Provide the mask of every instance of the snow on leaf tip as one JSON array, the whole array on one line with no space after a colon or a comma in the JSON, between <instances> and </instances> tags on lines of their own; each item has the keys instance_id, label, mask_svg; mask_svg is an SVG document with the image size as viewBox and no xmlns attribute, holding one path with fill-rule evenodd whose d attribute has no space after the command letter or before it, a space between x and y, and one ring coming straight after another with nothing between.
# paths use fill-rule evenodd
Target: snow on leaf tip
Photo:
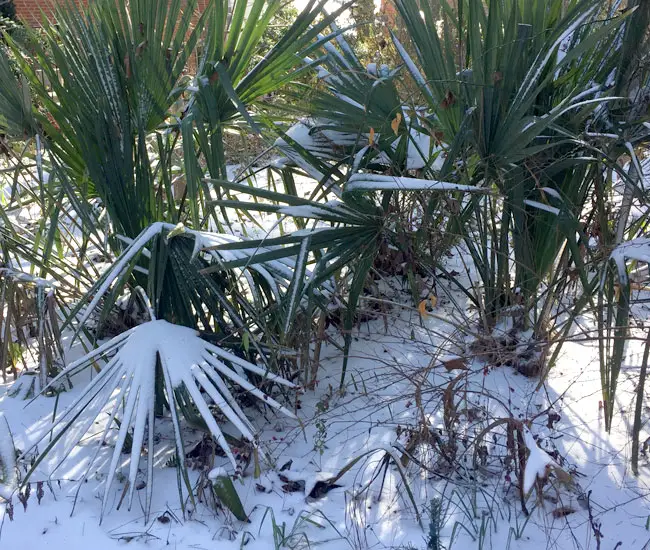
<instances>
[{"instance_id":1,"label":"snow on leaf tip","mask_svg":"<svg viewBox=\"0 0 650 550\"><path fill-rule=\"evenodd\" d=\"M545 477L547 466L555 464L552 458L537 445L537 443L529 429L525 428L523 431L525 444L529 451L529 455L526 462L523 480L523 492L526 496L530 492L537 478Z\"/></svg>"}]
</instances>

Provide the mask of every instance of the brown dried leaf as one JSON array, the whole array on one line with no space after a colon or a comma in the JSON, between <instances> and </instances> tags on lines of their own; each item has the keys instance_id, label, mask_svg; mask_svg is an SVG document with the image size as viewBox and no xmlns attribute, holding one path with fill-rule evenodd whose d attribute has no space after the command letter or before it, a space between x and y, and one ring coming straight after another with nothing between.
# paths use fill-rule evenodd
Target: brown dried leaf
<instances>
[{"instance_id":1,"label":"brown dried leaf","mask_svg":"<svg viewBox=\"0 0 650 550\"><path fill-rule=\"evenodd\" d=\"M445 95L445 97L442 101L441 104L442 108L446 109L449 108L455 104L456 102L455 96L451 90L448 90Z\"/></svg>"},{"instance_id":2,"label":"brown dried leaf","mask_svg":"<svg viewBox=\"0 0 650 550\"><path fill-rule=\"evenodd\" d=\"M467 370L467 365L465 359L461 357L460 357L443 361L442 360L442 364L448 372L455 370Z\"/></svg>"},{"instance_id":3,"label":"brown dried leaf","mask_svg":"<svg viewBox=\"0 0 650 550\"><path fill-rule=\"evenodd\" d=\"M27 483L27 484L22 492L18 492L18 497L19 501L23 504L24 510L25 512L27 509L27 505L31 492L31 483Z\"/></svg>"},{"instance_id":4,"label":"brown dried leaf","mask_svg":"<svg viewBox=\"0 0 650 550\"><path fill-rule=\"evenodd\" d=\"M573 508L569 506L562 506L553 510L552 514L554 518L562 518L576 512L577 511Z\"/></svg>"},{"instance_id":5,"label":"brown dried leaf","mask_svg":"<svg viewBox=\"0 0 650 550\"><path fill-rule=\"evenodd\" d=\"M391 125L391 127L395 135L397 136L402 117L401 113L397 113L396 117L392 120Z\"/></svg>"},{"instance_id":6,"label":"brown dried leaf","mask_svg":"<svg viewBox=\"0 0 650 550\"><path fill-rule=\"evenodd\" d=\"M43 481L39 481L38 483L37 481L37 490L36 494L38 502L39 506L44 495L43 485Z\"/></svg>"}]
</instances>

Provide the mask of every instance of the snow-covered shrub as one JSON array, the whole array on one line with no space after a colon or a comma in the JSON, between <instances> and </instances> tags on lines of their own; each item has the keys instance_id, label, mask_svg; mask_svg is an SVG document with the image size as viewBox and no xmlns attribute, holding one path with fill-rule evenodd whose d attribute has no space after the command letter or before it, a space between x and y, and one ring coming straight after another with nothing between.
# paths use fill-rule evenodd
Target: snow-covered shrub
<instances>
[{"instance_id":1,"label":"snow-covered shrub","mask_svg":"<svg viewBox=\"0 0 650 550\"><path fill-rule=\"evenodd\" d=\"M129 475L129 507L133 498L138 471L140 451L146 441L148 452L146 511L150 505L153 471L154 420L167 403L175 436L176 461L187 492L192 494L188 481L183 448L181 418L198 419L214 437L235 470L238 465L227 441L209 406L216 406L234 428L256 449L257 445L256 431L237 399L233 387L237 387L287 416L294 417L292 413L251 383L249 375L259 381L292 388L293 384L270 372L268 364L261 368L246 358L246 346L232 336L233 329L249 330L233 304L225 295L225 284L220 277L225 262L249 257L246 252L235 250L214 250L215 245L239 241L231 236L190 230L180 225L155 223L141 233L108 268L73 313L77 334L84 330L97 310L101 310L100 319L123 293L126 276L135 262L144 258L154 260L147 273L156 298L152 304L140 286L133 290L143 297L151 320L121 333L66 367L44 390L57 388L59 384L103 358L107 361L99 373L41 437L54 434L46 448L40 453L28 477L58 444L62 446L65 459L107 406L112 413L94 457L97 457L115 421L120 426L109 470L102 510L105 509L122 451L129 440L132 453ZM293 276L293 269L284 262L272 260L234 271L243 275L251 295L260 294L263 287L272 299L280 301ZM184 310L176 310L163 291L178 292L177 288L155 286L162 280L173 278L181 288ZM267 356L259 350L254 335L249 334L248 348L265 362ZM231 351L210 342L217 335L223 340L230 338ZM221 334L213 332L205 311L213 315ZM218 272L213 275L201 273L212 264L198 257L212 260ZM160 314L176 319L187 326L156 318ZM262 295L252 300L259 305L258 320L262 314ZM153 257L146 246L156 249L163 259ZM197 320L189 305L194 305L199 311ZM252 274L264 281L264 285L254 280Z\"/></svg>"},{"instance_id":2,"label":"snow-covered shrub","mask_svg":"<svg viewBox=\"0 0 650 550\"><path fill-rule=\"evenodd\" d=\"M228 443L208 404L216 406L237 431L256 448L256 431L231 391L231 386L236 385L265 404L292 418L292 413L248 381L246 372L253 373L263 380L290 387L294 385L239 357L200 338L196 330L159 320L153 320L122 333L69 365L47 387L55 387L61 381L91 367L100 358L108 359L100 372L43 434L39 442L51 436L50 442L38 457L30 473L59 445L63 447L63 458L67 456L108 407L110 417L82 482L87 476L117 419L119 428L106 483L102 511L106 508L115 474L128 439L131 453L128 481L129 494L128 505L130 509L136 487L142 448L147 450L146 500L145 509L148 515L153 487L154 442L156 410L162 408L161 395L156 394L157 383L162 386L173 426L177 464L183 478L187 480L181 418L189 407L194 406L235 470L238 466Z\"/></svg>"}]
</instances>

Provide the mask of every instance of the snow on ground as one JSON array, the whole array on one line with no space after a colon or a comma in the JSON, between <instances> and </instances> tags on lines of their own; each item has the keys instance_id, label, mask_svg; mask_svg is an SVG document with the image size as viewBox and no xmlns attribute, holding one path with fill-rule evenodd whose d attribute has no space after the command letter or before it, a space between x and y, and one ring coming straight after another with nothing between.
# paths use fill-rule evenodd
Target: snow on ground
<instances>
[{"instance_id":1,"label":"snow on ground","mask_svg":"<svg viewBox=\"0 0 650 550\"><path fill-rule=\"evenodd\" d=\"M338 392L342 361L341 352L329 342L323 343L316 390L307 390L294 405L304 426L268 411L263 416L251 410L271 459L258 480L249 474L235 484L251 523L238 522L229 512L215 511L203 503L183 514L178 498L176 472L168 463L173 454L173 437L165 425L157 435L152 515L144 521L144 491L137 491L133 509L115 509L124 491L124 481L114 484L109 495L109 511L99 523L110 446L102 450L87 482L78 485L105 425L100 418L93 437L88 437L55 472L56 456L46 460L32 477L31 492L25 508L15 495L11 514L0 506L0 549L41 547L70 550L155 549L259 549L320 547L326 550L374 548L426 548L431 501L441 502L440 535L446 549L650 549L650 467L646 456L641 459L638 479L630 472L630 431L635 384L641 360L641 346L631 345L619 383L613 431L606 435L604 428L597 341L583 338L587 328L594 336L594 318L580 318L573 340L565 344L559 361L542 389L536 392L537 380L524 377L510 367L490 365L478 357L467 361L467 370L444 367L450 356L463 356L472 319L462 295L437 281L437 306L421 320L405 283L392 279L378 282L382 307L368 299L363 303L367 312L355 333L344 396ZM542 472L546 450L570 477L566 483L546 488L544 499L538 499L534 488L527 500L528 519L522 512L515 484L516 473L509 470L503 428L485 434L482 445L471 445L490 422L505 418L532 420L525 443L539 445L536 464L528 471ZM54 398L40 397L30 404L6 394L10 384L0 385L0 413L9 422L17 450L26 451L48 425L55 408L59 411L74 400L90 374L76 376L73 390ZM232 230L235 234L254 238L294 231L295 226L283 216L262 215ZM452 382L459 424L450 435L443 405ZM408 439L426 423L431 439L411 449ZM346 467L350 467L329 492L315 490ZM196 428L185 428L187 450L203 437ZM308 179L297 178L299 193L307 197L314 185ZM459 253L449 260L448 270L464 271ZM634 311L641 320L649 317L646 304ZM327 336L340 343L338 329L330 326ZM267 173L260 173L254 185L267 185ZM197 470L191 474L193 483L200 477ZM226 467L225 459L213 466ZM650 435L642 431L641 442ZM475 468L476 449L480 465Z\"/></svg>"},{"instance_id":2,"label":"snow on ground","mask_svg":"<svg viewBox=\"0 0 650 550\"><path fill-rule=\"evenodd\" d=\"M106 448L88 480L79 488L77 483L97 440L90 436L48 480L47 475L57 462L53 457L34 474L26 508L14 497L12 521L5 510L0 511L0 548L32 548L111 550L126 547L137 549L252 549L321 547L326 550L373 548L425 548L429 525L428 508L435 498L442 502L441 535L447 549L650 549L648 485L650 474L647 462L642 460L640 477L634 479L629 470L630 407L641 352L632 348L621 378L614 428L610 436L604 432L596 341L568 342L544 389L535 392L536 379L525 378L506 366L489 366L476 359L468 363L469 371L445 369L441 360L460 352L465 338L453 325L470 326L465 313L445 297L444 284L438 282L438 305L422 322L400 281L391 280L380 283L385 300L408 305L387 307L373 319L361 321L355 335L345 395L337 393L342 354L326 342L321 353L318 388L301 396L298 412L305 428L270 411L257 423L272 460L257 481L250 474L235 484L251 523L237 522L229 512L215 512L202 503L184 517L178 501L175 469L166 465L174 442L163 429L157 443L152 516L144 522L142 492L137 492L133 510L115 509L124 489L123 482L111 488L109 511L99 525L106 463L112 449ZM512 475L504 467L503 441L497 430L485 438L488 454L482 457L484 468L472 467L473 448L464 447L487 422L508 416L522 420L534 418L529 431L541 448L553 452L564 469L572 473L572 491L548 490L544 502L533 494L528 498L529 519L522 514ZM0 410L10 423L17 448L25 451L47 425L53 411L54 398L40 397L30 404L4 394L0 399ZM423 416L445 443L457 448L453 465L447 464L430 444L412 450L402 467L425 528L420 528L401 471L386 457L404 458L408 429L420 427ZM448 439L441 404L451 381L460 375L457 412L473 418ZM337 482L341 487L308 496L319 480L325 482L356 458L361 457ZM75 379L75 389L60 395L58 411L72 401L84 382L81 375ZM188 427L188 442L200 440L201 433ZM39 505L38 481L45 481ZM285 492L284 488L297 484L298 492ZM582 318L582 326L593 326L592 319ZM338 331L331 327L328 335L336 339ZM555 418L546 412L551 403ZM278 471L291 460L288 470Z\"/></svg>"}]
</instances>

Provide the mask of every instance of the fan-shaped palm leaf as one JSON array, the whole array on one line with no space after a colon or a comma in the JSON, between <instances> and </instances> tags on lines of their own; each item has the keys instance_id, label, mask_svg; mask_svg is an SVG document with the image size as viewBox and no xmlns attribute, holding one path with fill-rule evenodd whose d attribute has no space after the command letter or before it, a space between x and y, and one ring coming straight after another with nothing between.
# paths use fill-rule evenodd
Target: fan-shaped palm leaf
<instances>
[{"instance_id":1,"label":"fan-shaped palm leaf","mask_svg":"<svg viewBox=\"0 0 650 550\"><path fill-rule=\"evenodd\" d=\"M4 49L0 46L0 132L16 138L21 138L34 135L35 129L35 123L32 116L32 107L28 81L23 76L19 79L15 77Z\"/></svg>"},{"instance_id":2,"label":"fan-shaped palm leaf","mask_svg":"<svg viewBox=\"0 0 650 550\"><path fill-rule=\"evenodd\" d=\"M407 106L400 96L397 85L401 76L400 70L391 69L386 65L379 66L375 63L364 66L336 25L331 24L335 40L322 43L323 55L316 60L304 59L307 67L317 67L318 80L324 85L319 87L297 84L293 99L297 102L309 101L304 105L312 118L297 123L276 141L276 146L292 161L321 182L324 173L313 160L353 164L352 170L369 167L385 172L389 167L394 173L401 174L406 170L429 169L437 157L440 147L434 146L429 134L420 127L425 113ZM315 160L307 159L307 155L313 156Z\"/></svg>"},{"instance_id":3,"label":"fan-shaped palm leaf","mask_svg":"<svg viewBox=\"0 0 650 550\"><path fill-rule=\"evenodd\" d=\"M110 358L100 372L45 432L39 442L52 433L51 441L39 456L29 476L59 442L64 443L64 453L58 467L87 432L105 408L110 405L110 416L89 468L97 457L115 420L119 417L119 429L109 468L102 508L104 513L121 455L130 434L132 438L128 483L129 492L128 507L132 504L140 460L140 454L147 434L147 485L145 510L148 515L151 498L153 475L153 456L157 370L162 373L165 397L169 406L175 437L175 448L180 470L186 478L179 413L185 405L179 404L179 393L188 397L232 464L237 466L224 434L210 411L202 390L240 433L256 447L255 429L237 402L228 385L233 383L287 416L295 418L294 414L245 379L244 370L279 384L293 388L293 384L200 338L198 331L159 320L155 320L136 327L114 338L68 366L64 371L50 382L49 388L56 386L63 378L76 374L92 365L99 358Z\"/></svg>"},{"instance_id":4,"label":"fan-shaped palm leaf","mask_svg":"<svg viewBox=\"0 0 650 550\"><path fill-rule=\"evenodd\" d=\"M173 218L173 207L162 200L162 195L154 192L156 176L146 137L159 127L184 89L179 84L188 61L198 41L207 13L194 20L195 0L132 0L128 2L100 0L83 5L67 0L56 7L56 23L44 22L43 40L34 40L35 53L22 51L18 44L9 42L41 108L31 112L46 136L45 143L74 181L73 189L80 194L100 197L116 230L133 238L151 221ZM15 91L10 105L16 104Z\"/></svg>"},{"instance_id":5,"label":"fan-shaped palm leaf","mask_svg":"<svg viewBox=\"0 0 650 550\"><path fill-rule=\"evenodd\" d=\"M167 268L167 262L159 264L152 259L152 255L147 248L158 237L163 237L168 244L171 240L183 237L194 240L186 255L178 256L171 268L180 270L174 281L184 287L180 290L186 298L193 293L197 294L191 302L196 306L207 307L219 321L221 327L231 322L241 328L244 324L231 301L227 299L207 273L231 271L242 276L247 286L246 290L255 300L259 298L261 285L255 276L261 278L275 302L280 303L294 278L295 263L285 251L273 246L273 242L251 241L249 245L241 244L247 242L231 235L198 231L162 222L156 222L146 229L135 240L125 239L129 244L124 251L103 274L71 313L68 322L77 321L77 333L82 330L101 302L109 294L114 297L120 294L137 260L143 256L149 260L149 267L146 271L155 312L161 318L166 297L158 295L163 291L158 282ZM211 262L194 266L192 261L200 254L206 255ZM103 318L115 300L106 300L102 313ZM216 309L217 305L224 310L222 314ZM255 262L250 260L255 255L267 257L256 257ZM212 299L219 304L207 303ZM204 284L208 289L198 288ZM306 271L309 278L312 272ZM209 296L204 290L212 292ZM85 311L80 313L86 303Z\"/></svg>"}]
</instances>

